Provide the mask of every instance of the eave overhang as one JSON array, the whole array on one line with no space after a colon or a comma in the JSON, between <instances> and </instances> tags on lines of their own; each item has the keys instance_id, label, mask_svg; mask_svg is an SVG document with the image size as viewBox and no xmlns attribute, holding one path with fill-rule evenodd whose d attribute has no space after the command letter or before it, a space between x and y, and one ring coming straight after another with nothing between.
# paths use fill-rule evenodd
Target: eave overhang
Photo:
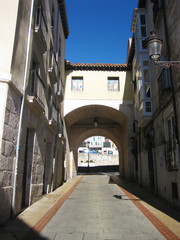
<instances>
[{"instance_id":1,"label":"eave overhang","mask_svg":"<svg viewBox=\"0 0 180 240\"><path fill-rule=\"evenodd\" d=\"M58 0L60 10L60 14L63 26L64 34L66 39L67 39L69 35L69 31L68 22L66 9L65 0Z\"/></svg>"},{"instance_id":2,"label":"eave overhang","mask_svg":"<svg viewBox=\"0 0 180 240\"><path fill-rule=\"evenodd\" d=\"M98 71L125 71L130 70L130 67L126 64L120 64L98 63L72 63L66 60L65 63L65 69L68 70L79 70Z\"/></svg>"}]
</instances>

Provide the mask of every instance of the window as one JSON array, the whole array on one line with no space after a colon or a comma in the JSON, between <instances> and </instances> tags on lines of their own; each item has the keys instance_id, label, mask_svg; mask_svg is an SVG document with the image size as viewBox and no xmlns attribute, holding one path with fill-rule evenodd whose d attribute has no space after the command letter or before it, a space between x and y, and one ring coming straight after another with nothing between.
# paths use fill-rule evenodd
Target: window
<instances>
[{"instance_id":1,"label":"window","mask_svg":"<svg viewBox=\"0 0 180 240\"><path fill-rule=\"evenodd\" d=\"M145 82L149 82L150 80L149 73L149 69L144 69L144 80Z\"/></svg>"},{"instance_id":2,"label":"window","mask_svg":"<svg viewBox=\"0 0 180 240\"><path fill-rule=\"evenodd\" d=\"M34 96L38 101L43 108L45 107L44 102L45 104L45 86L43 81L41 77L40 71L40 67L38 62L37 62L33 59L32 61L30 73L30 81L29 88L30 86L29 92L30 96Z\"/></svg>"},{"instance_id":3,"label":"window","mask_svg":"<svg viewBox=\"0 0 180 240\"><path fill-rule=\"evenodd\" d=\"M106 148L111 147L110 142L103 142L103 147L108 147Z\"/></svg>"},{"instance_id":4,"label":"window","mask_svg":"<svg viewBox=\"0 0 180 240\"><path fill-rule=\"evenodd\" d=\"M119 91L119 78L117 77L108 77L108 91Z\"/></svg>"},{"instance_id":5,"label":"window","mask_svg":"<svg viewBox=\"0 0 180 240\"><path fill-rule=\"evenodd\" d=\"M154 0L153 10L153 14L154 24L156 27L156 23L158 19L161 7L162 7L162 0Z\"/></svg>"},{"instance_id":6,"label":"window","mask_svg":"<svg viewBox=\"0 0 180 240\"><path fill-rule=\"evenodd\" d=\"M141 14L140 17L140 22L141 36L142 38L146 38L147 37L146 24L146 16L143 14Z\"/></svg>"},{"instance_id":7,"label":"window","mask_svg":"<svg viewBox=\"0 0 180 240\"><path fill-rule=\"evenodd\" d=\"M42 54L43 53L46 51L47 51L47 36L48 30L46 20L44 13L44 12L41 6L39 6L36 10L35 24L34 28L35 26L34 32L35 30L35 37L37 40L38 45L39 43L39 48Z\"/></svg>"},{"instance_id":8,"label":"window","mask_svg":"<svg viewBox=\"0 0 180 240\"><path fill-rule=\"evenodd\" d=\"M53 29L54 32L55 22L55 13L54 4L52 7L51 20L51 26Z\"/></svg>"},{"instance_id":9,"label":"window","mask_svg":"<svg viewBox=\"0 0 180 240\"><path fill-rule=\"evenodd\" d=\"M170 183L172 184L172 198L174 199L178 199L178 190L177 183L175 182Z\"/></svg>"},{"instance_id":10,"label":"window","mask_svg":"<svg viewBox=\"0 0 180 240\"><path fill-rule=\"evenodd\" d=\"M152 112L151 101L146 101L145 104L145 109L146 113L151 113Z\"/></svg>"},{"instance_id":11,"label":"window","mask_svg":"<svg viewBox=\"0 0 180 240\"><path fill-rule=\"evenodd\" d=\"M72 77L72 91L82 91L83 89L83 77Z\"/></svg>"},{"instance_id":12,"label":"window","mask_svg":"<svg viewBox=\"0 0 180 240\"><path fill-rule=\"evenodd\" d=\"M145 98L151 98L151 92L150 85L148 84L144 84L145 90Z\"/></svg>"},{"instance_id":13,"label":"window","mask_svg":"<svg viewBox=\"0 0 180 240\"><path fill-rule=\"evenodd\" d=\"M166 162L167 170L177 170L176 150L176 141L175 137L174 120L174 116L172 116L166 119L166 126L165 124L166 130L165 128L166 134L166 140L165 144L166 154Z\"/></svg>"},{"instance_id":14,"label":"window","mask_svg":"<svg viewBox=\"0 0 180 240\"><path fill-rule=\"evenodd\" d=\"M136 72L137 86L137 96L138 94L137 102L138 108L139 108L142 101L142 74L141 67L139 64L138 70Z\"/></svg>"},{"instance_id":15,"label":"window","mask_svg":"<svg viewBox=\"0 0 180 240\"><path fill-rule=\"evenodd\" d=\"M170 89L171 87L170 78L169 69L164 69L164 67L158 79L159 94L162 95L163 93L164 92Z\"/></svg>"},{"instance_id":16,"label":"window","mask_svg":"<svg viewBox=\"0 0 180 240\"><path fill-rule=\"evenodd\" d=\"M147 48L146 44L145 40L146 42L147 34L147 30L146 17L145 13L141 13L139 16L139 32L140 32L139 36L141 39L141 47L142 49L146 49Z\"/></svg>"},{"instance_id":17,"label":"window","mask_svg":"<svg viewBox=\"0 0 180 240\"><path fill-rule=\"evenodd\" d=\"M58 57L61 57L61 39L59 39L58 50Z\"/></svg>"},{"instance_id":18,"label":"window","mask_svg":"<svg viewBox=\"0 0 180 240\"><path fill-rule=\"evenodd\" d=\"M170 117L166 122L166 139L169 140L174 137L174 117Z\"/></svg>"}]
</instances>

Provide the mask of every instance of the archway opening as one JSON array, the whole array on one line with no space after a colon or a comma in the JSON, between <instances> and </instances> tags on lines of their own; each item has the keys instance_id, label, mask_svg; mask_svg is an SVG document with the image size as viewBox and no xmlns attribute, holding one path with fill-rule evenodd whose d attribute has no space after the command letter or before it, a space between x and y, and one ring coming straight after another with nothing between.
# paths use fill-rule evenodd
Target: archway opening
<instances>
[{"instance_id":1,"label":"archway opening","mask_svg":"<svg viewBox=\"0 0 180 240\"><path fill-rule=\"evenodd\" d=\"M119 152L119 172L122 177L129 178L130 171L129 170L129 157L128 150L129 146L128 141L128 120L126 115L120 111L106 106L100 105L87 105L89 106L84 106L76 109L69 113L65 117L65 122L67 131L68 139L68 143L70 151L70 155L69 160L66 165L66 170L67 174L71 177L76 175L78 170L78 150L79 146L82 142L90 137L95 136L105 136L113 141L116 145Z\"/></svg>"},{"instance_id":2,"label":"archway opening","mask_svg":"<svg viewBox=\"0 0 180 240\"><path fill-rule=\"evenodd\" d=\"M77 170L78 173L86 173L109 172L118 173L119 175L119 152L117 147L113 141L107 137L103 136L92 136L82 141L78 148Z\"/></svg>"}]
</instances>

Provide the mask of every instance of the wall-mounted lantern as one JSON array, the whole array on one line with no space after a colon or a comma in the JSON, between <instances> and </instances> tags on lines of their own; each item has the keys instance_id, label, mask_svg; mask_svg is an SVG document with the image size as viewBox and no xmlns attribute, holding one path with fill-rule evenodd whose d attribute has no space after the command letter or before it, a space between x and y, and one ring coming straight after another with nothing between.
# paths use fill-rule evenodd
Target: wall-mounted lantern
<instances>
[{"instance_id":1,"label":"wall-mounted lantern","mask_svg":"<svg viewBox=\"0 0 180 240\"><path fill-rule=\"evenodd\" d=\"M161 57L161 53L163 41L161 37L158 37L153 31L149 38L146 39L147 46L149 51L149 57L153 60L155 64L159 65L167 69L171 66L175 66L179 68L180 68L180 61L159 61L160 57Z\"/></svg>"}]
</instances>

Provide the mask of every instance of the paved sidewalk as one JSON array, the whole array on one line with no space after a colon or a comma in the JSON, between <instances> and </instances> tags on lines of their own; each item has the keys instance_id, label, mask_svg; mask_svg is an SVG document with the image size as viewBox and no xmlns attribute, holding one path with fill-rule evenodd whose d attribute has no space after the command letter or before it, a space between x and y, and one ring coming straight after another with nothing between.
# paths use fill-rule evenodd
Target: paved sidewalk
<instances>
[{"instance_id":1,"label":"paved sidewalk","mask_svg":"<svg viewBox=\"0 0 180 240\"><path fill-rule=\"evenodd\" d=\"M25 210L14 219L8 221L5 225L0 227L0 240L18 240L25 239L23 240L29 239L33 240L40 235L39 234L44 227L48 222L54 215L64 202L74 190L82 177L77 175L76 177L65 182L62 186L58 188L53 192L43 197L43 198L32 205ZM46 239L42 237L41 240Z\"/></svg>"},{"instance_id":2,"label":"paved sidewalk","mask_svg":"<svg viewBox=\"0 0 180 240\"><path fill-rule=\"evenodd\" d=\"M49 194L28 208L15 219L8 222L5 226L0 228L0 239L5 240L25 239L26 240L31 239L62 240L102 240L127 240L132 239L145 240L149 239L154 240L167 239L171 240L180 239L180 211L172 207L171 205L140 187L134 183L129 183L121 179L115 175L111 177L105 175L95 175L81 176L68 180L64 185L55 190L53 193ZM119 185L112 184L115 182Z\"/></svg>"},{"instance_id":3,"label":"paved sidewalk","mask_svg":"<svg viewBox=\"0 0 180 240\"><path fill-rule=\"evenodd\" d=\"M163 233L166 238L167 239L171 240L180 239L180 210L174 207L169 203L165 200L161 198L154 194L154 192L151 192L147 190L135 183L125 181L125 180L116 175L117 176L113 175L115 176L112 176L114 182L119 185L121 189L132 201L154 225L157 229Z\"/></svg>"}]
</instances>

